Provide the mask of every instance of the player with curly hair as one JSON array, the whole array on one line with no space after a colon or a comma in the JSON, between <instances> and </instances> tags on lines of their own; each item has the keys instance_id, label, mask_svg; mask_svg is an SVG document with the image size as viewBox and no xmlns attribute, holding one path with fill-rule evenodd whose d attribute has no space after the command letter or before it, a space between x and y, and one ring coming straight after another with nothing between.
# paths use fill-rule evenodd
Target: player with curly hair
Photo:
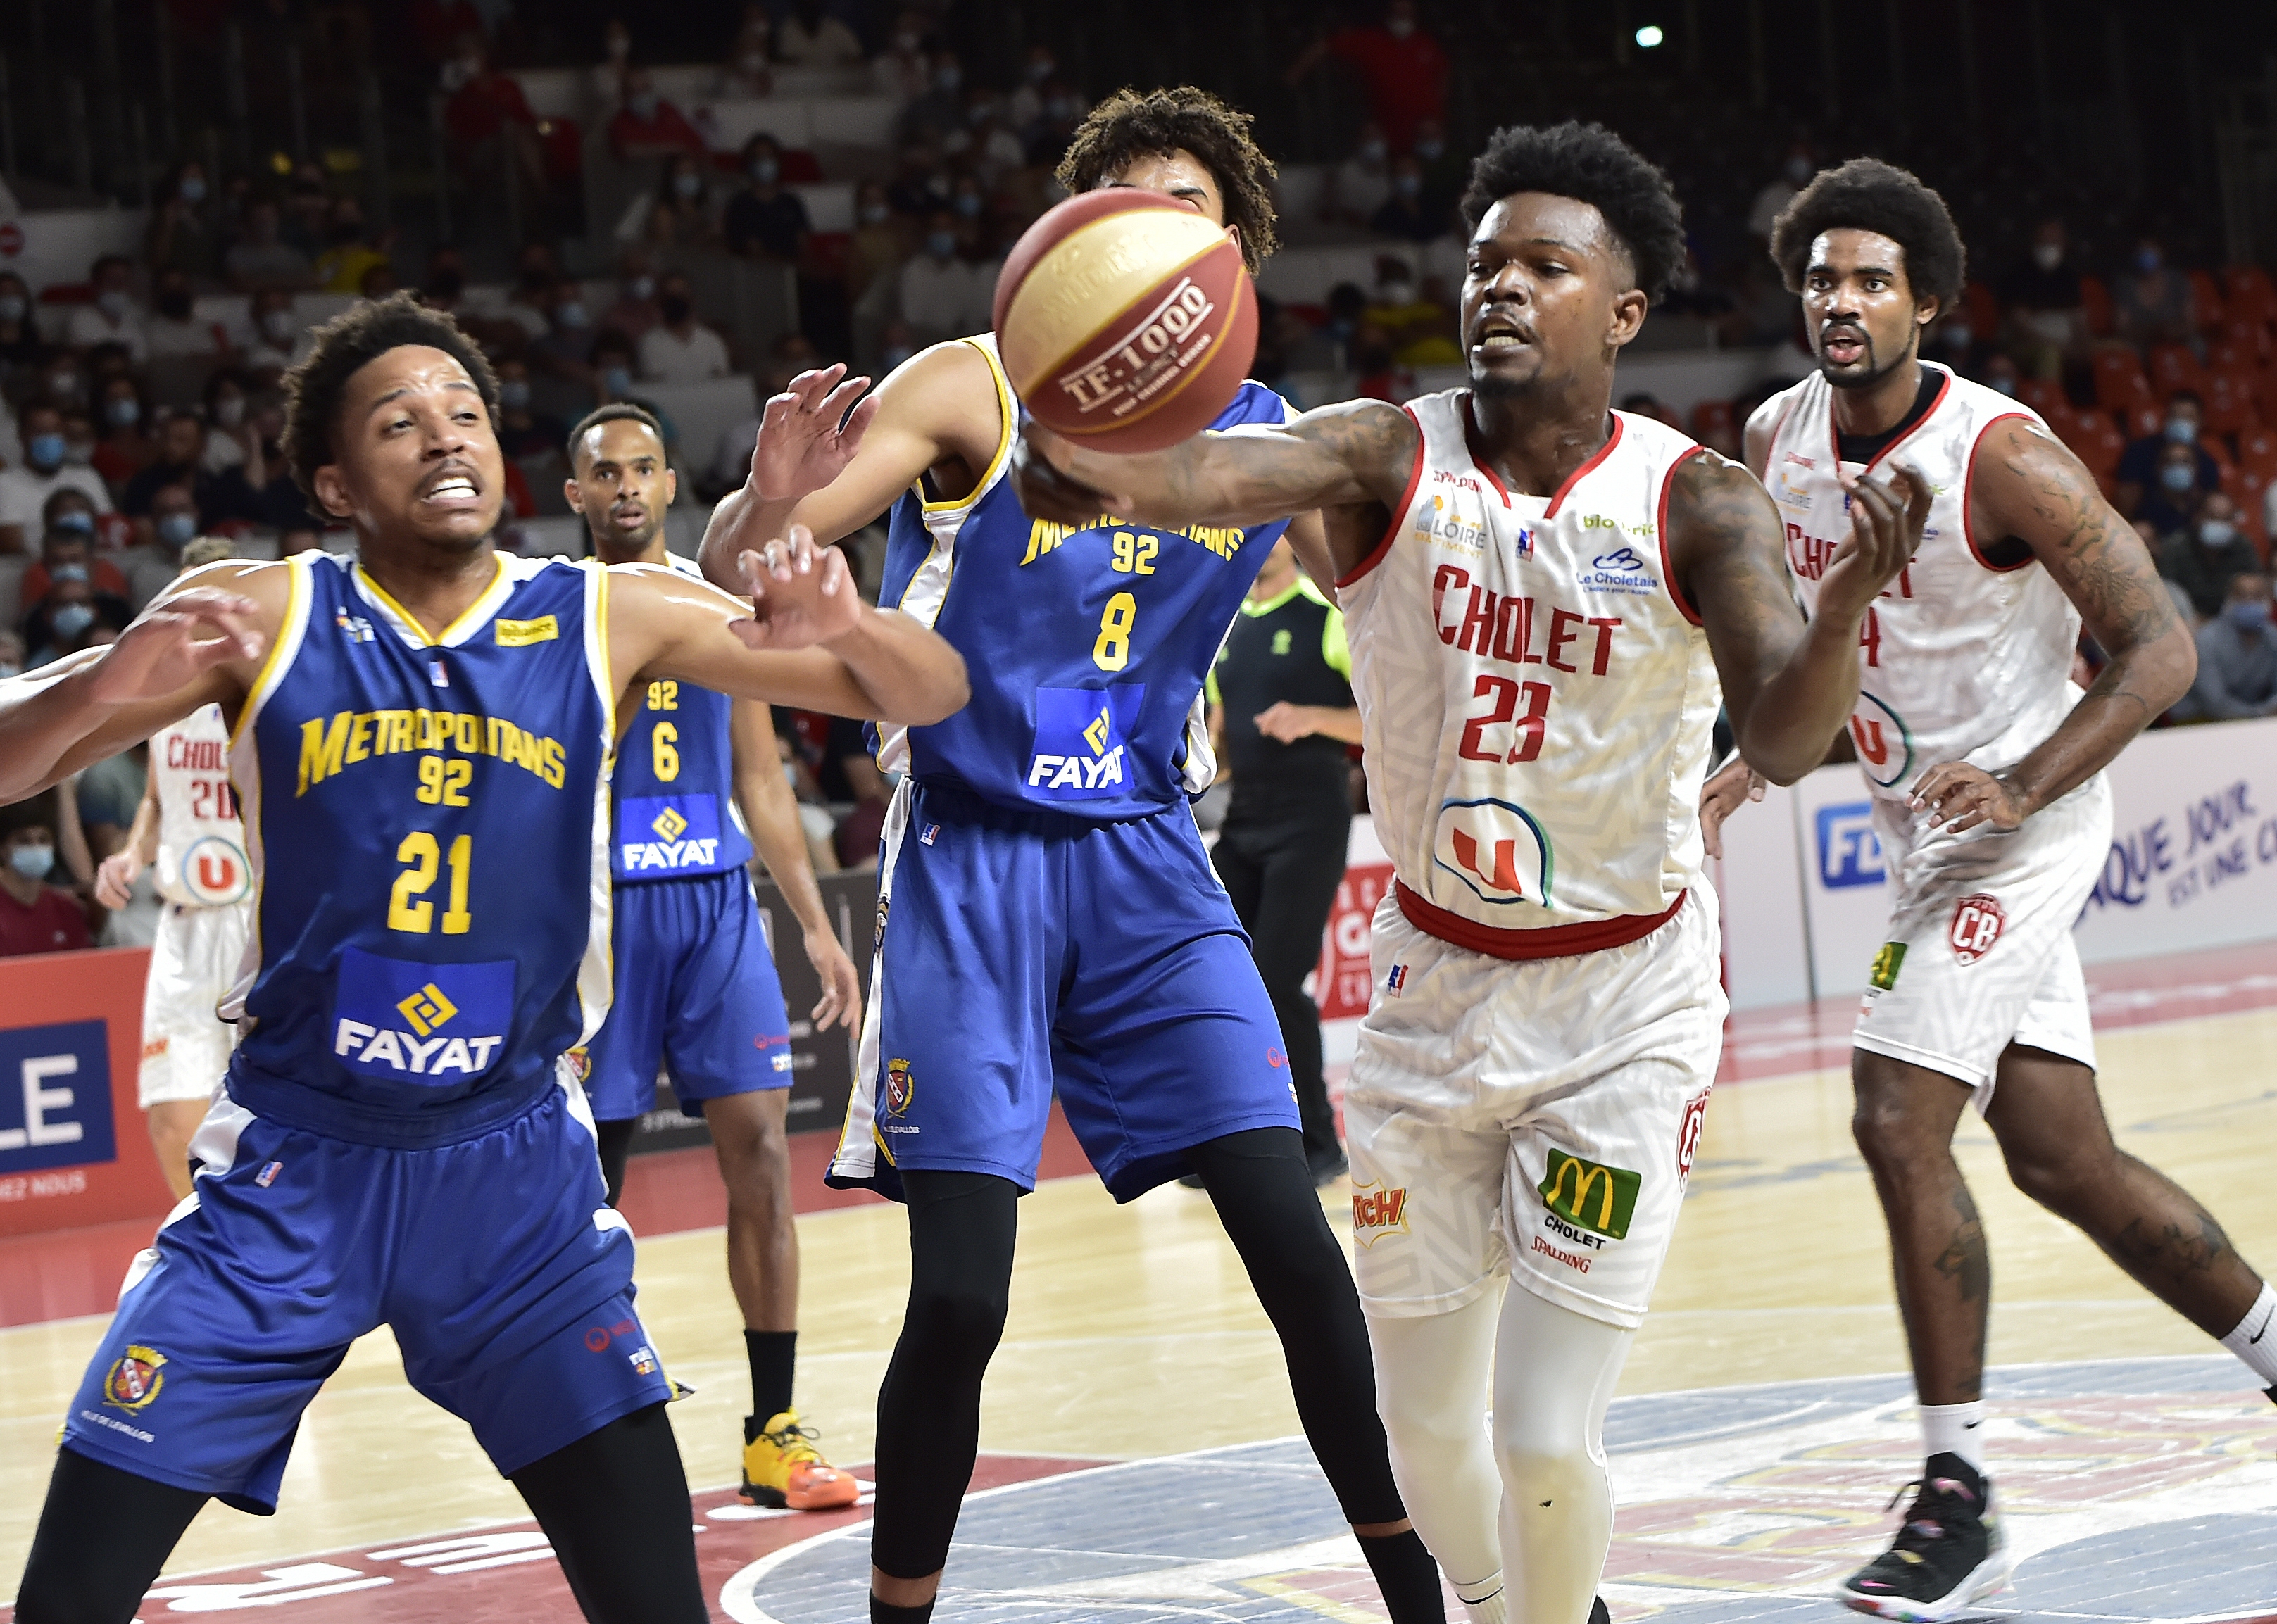
<instances>
[{"instance_id":1,"label":"player with curly hair","mask_svg":"<svg viewBox=\"0 0 2277 1624\"><path fill-rule=\"evenodd\" d=\"M1988 1475L1982 1383L1991 1280L1983 1226L1950 1146L1961 1111L1975 1102L2020 1189L2082 1229L2141 1284L2238 1355L2266 1387L2277 1384L2277 1299L2190 1195L2115 1145L2098 1098L2087 992L2070 934L2110 852L2112 802L2102 769L2188 688L2196 668L2193 641L2143 544L2078 459L2022 404L1920 358L1920 335L1959 300L1966 266L1961 239L1938 194L1901 168L1859 158L1817 174L1775 222L1771 254L1801 304L1818 369L1759 407L1747 428L1746 456L1781 510L1794 590L1817 613L1847 492L1879 465L1909 467L1935 494L1920 550L1861 627L1859 702L1839 741L1863 771L1891 884L1892 915L1854 1035L1854 1134L1884 1208L1925 1440L1918 1491L1890 1548L1845 1582L1848 1605L1888 1618L1932 1621L1961 1617L2004 1583L2011 1567ZM2083 696L2068 680L2082 622L2110 660ZM1711 784L1702 814L1713 822L1746 796L1744 762Z\"/></svg>"},{"instance_id":2,"label":"player with curly hair","mask_svg":"<svg viewBox=\"0 0 2277 1624\"><path fill-rule=\"evenodd\" d=\"M1602 1420L1671 1239L1720 1051L1719 929L1695 808L1720 694L1753 761L1784 783L1816 766L1855 696L1858 623L1910 552L1928 491L1858 486L1850 536L1828 568L1816 620L1806 626L1785 578L1777 513L1751 475L1653 420L1611 411L1616 364L1683 254L1680 209L1661 171L1597 125L1501 129L1474 164L1463 209L1472 226L1460 316L1469 384L1397 406L1360 400L1148 456L1098 456L1032 428L1017 474L1029 510L1051 520L1106 509L1149 524L1241 524L1318 507L1339 579L1374 814L1398 881L1373 922L1375 988L1345 1096L1359 1272L1395 1470L1417 1527L1478 1623L1576 1624L1606 1616L1595 1595L1612 1529Z\"/></svg>"},{"instance_id":3,"label":"player with curly hair","mask_svg":"<svg viewBox=\"0 0 2277 1624\"><path fill-rule=\"evenodd\" d=\"M1005 476L1024 416L987 334L922 352L847 416L862 383L834 368L803 376L766 406L747 485L716 510L703 552L715 581L740 550L802 523L829 540L892 512L881 598L924 618L969 656L975 701L947 726L880 731L880 767L907 772L884 829L875 967L852 1104L830 1181L876 1188L908 1204L912 1271L904 1324L879 1398L872 1618L915 1624L930 1615L977 1450L981 1381L1005 1322L1020 1195L1032 1185L1055 1092L1112 1195L1123 1201L1189 1171L1201 1179L1282 1341L1299 1417L1397 1621L1443 1619L1437 1570L1410 1524L1387 1459L1364 1325L1350 1271L1318 1203L1276 1014L1231 904L1212 871L1188 806L1214 773L1199 694L1226 628L1283 528L1319 540L1317 516L1291 526L1279 509L1199 546L1177 535L1139 535L1089 508L1062 530L1033 524ZM1239 236L1253 263L1274 241L1268 163L1249 138L1247 118L1199 89L1112 96L1083 123L1062 173L1071 186L1137 187L1171 198ZM1284 421L1281 398L1249 382L1217 421L1220 427Z\"/></svg>"},{"instance_id":4,"label":"player with curly hair","mask_svg":"<svg viewBox=\"0 0 2277 1624\"><path fill-rule=\"evenodd\" d=\"M910 617L865 609L835 552L820 558L803 535L742 560L749 601L665 572L501 556L492 543L505 484L493 376L452 319L401 295L360 305L324 325L288 383L287 456L311 503L357 531L358 557L217 563L181 575L114 643L0 685L0 801L19 800L207 706L219 707L254 870L255 961L223 1006L243 1036L193 1144L194 1187L131 1268L118 1309L71 1407L16 1606L22 1620L126 1624L205 1500L271 1513L302 1411L358 1336L390 1325L416 1389L461 1418L536 1514L590 1620L704 1620L684 1472L663 1407L674 1391L632 1306L632 1237L605 1201L590 1115L566 1051L591 1037L610 1006L606 770L614 732L652 679L902 725L940 720L966 693L958 656Z\"/></svg>"}]
</instances>

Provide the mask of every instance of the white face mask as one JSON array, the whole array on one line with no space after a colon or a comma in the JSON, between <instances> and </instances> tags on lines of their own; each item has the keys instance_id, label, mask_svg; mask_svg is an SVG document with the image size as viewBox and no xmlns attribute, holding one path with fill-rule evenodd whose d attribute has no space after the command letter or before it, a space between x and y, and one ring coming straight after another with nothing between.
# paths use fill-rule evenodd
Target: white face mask
<instances>
[{"instance_id":1,"label":"white face mask","mask_svg":"<svg viewBox=\"0 0 2277 1624\"><path fill-rule=\"evenodd\" d=\"M2060 264L2063 255L2062 245L2048 242L2037 244L2033 250L2033 261L2043 271L2052 271Z\"/></svg>"}]
</instances>

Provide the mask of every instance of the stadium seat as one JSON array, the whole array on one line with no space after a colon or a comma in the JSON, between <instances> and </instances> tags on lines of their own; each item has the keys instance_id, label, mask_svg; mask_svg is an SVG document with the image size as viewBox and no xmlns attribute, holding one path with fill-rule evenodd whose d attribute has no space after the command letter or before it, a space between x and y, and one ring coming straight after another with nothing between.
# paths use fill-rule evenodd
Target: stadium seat
<instances>
[{"instance_id":1,"label":"stadium seat","mask_svg":"<svg viewBox=\"0 0 2277 1624\"><path fill-rule=\"evenodd\" d=\"M2108 412L2121 413L2151 395L2139 357L2130 349L2113 345L2099 347L2094 353L2092 366L2098 406Z\"/></svg>"},{"instance_id":2,"label":"stadium seat","mask_svg":"<svg viewBox=\"0 0 2277 1624\"><path fill-rule=\"evenodd\" d=\"M2240 432L2238 438L2238 459L2242 468L2267 474L2277 474L2277 430L2257 424Z\"/></svg>"},{"instance_id":3,"label":"stadium seat","mask_svg":"<svg viewBox=\"0 0 2277 1624\"><path fill-rule=\"evenodd\" d=\"M2016 398L2052 422L2054 413L2068 411L2068 406L2060 384L2048 380L2037 378L2022 378L2018 381Z\"/></svg>"},{"instance_id":4,"label":"stadium seat","mask_svg":"<svg viewBox=\"0 0 2277 1624\"><path fill-rule=\"evenodd\" d=\"M2251 375L2241 370L2212 371L2206 377L2203 396L2205 426L2215 435L2233 435L2257 421L2254 404L2255 381Z\"/></svg>"},{"instance_id":5,"label":"stadium seat","mask_svg":"<svg viewBox=\"0 0 2277 1624\"><path fill-rule=\"evenodd\" d=\"M2158 436L2163 429L2164 413L2155 405L2146 399L2131 405L2125 409L2121 421L2125 436L2129 440Z\"/></svg>"},{"instance_id":6,"label":"stadium seat","mask_svg":"<svg viewBox=\"0 0 2277 1624\"><path fill-rule=\"evenodd\" d=\"M2210 358L2225 351L2235 352L2243 366L2258 367L2272 352L2270 324L2258 318L2247 318L2233 314L2226 319L2220 336L2210 353Z\"/></svg>"},{"instance_id":7,"label":"stadium seat","mask_svg":"<svg viewBox=\"0 0 2277 1624\"><path fill-rule=\"evenodd\" d=\"M2102 338L2110 335L2115 324L2114 310L2107 286L2099 277L2083 275L2080 279L2082 305L2090 336Z\"/></svg>"},{"instance_id":8,"label":"stadium seat","mask_svg":"<svg viewBox=\"0 0 2277 1624\"><path fill-rule=\"evenodd\" d=\"M2059 436L2090 471L2099 476L2113 474L2125 445L2125 439L2108 414L2098 409L2090 408L2072 413L2068 425L2069 432L2059 431Z\"/></svg>"},{"instance_id":9,"label":"stadium seat","mask_svg":"<svg viewBox=\"0 0 2277 1624\"><path fill-rule=\"evenodd\" d=\"M2243 319L2266 324L2277 321L2277 287L2273 287L2266 271L2256 264L2228 267L2222 275L2227 317L2232 320Z\"/></svg>"},{"instance_id":10,"label":"stadium seat","mask_svg":"<svg viewBox=\"0 0 2277 1624\"><path fill-rule=\"evenodd\" d=\"M1738 428L1732 402L1727 399L1712 399L1697 402L1691 414L1691 430L1694 437L1703 441L1717 434L1734 432Z\"/></svg>"},{"instance_id":11,"label":"stadium seat","mask_svg":"<svg viewBox=\"0 0 2277 1624\"><path fill-rule=\"evenodd\" d=\"M1962 297L1973 336L1982 342L1994 342L1999 334L1999 312L1997 299L1991 288L1979 282L1970 281L1965 285Z\"/></svg>"},{"instance_id":12,"label":"stadium seat","mask_svg":"<svg viewBox=\"0 0 2277 1624\"><path fill-rule=\"evenodd\" d=\"M2162 401L2172 397L2176 391L2186 389L2204 393L2205 376L2195 355L2187 346L2176 344L2153 345L2149 351L2147 372L2155 395Z\"/></svg>"},{"instance_id":13,"label":"stadium seat","mask_svg":"<svg viewBox=\"0 0 2277 1624\"><path fill-rule=\"evenodd\" d=\"M2220 286L2211 274L2203 270L2194 269L2189 273L2193 297L2195 319L2201 332L2217 330L2223 321L2226 307Z\"/></svg>"},{"instance_id":14,"label":"stadium seat","mask_svg":"<svg viewBox=\"0 0 2277 1624\"><path fill-rule=\"evenodd\" d=\"M2269 550L2269 538L2264 520L2266 496L2273 477L2267 472L2240 469L2234 489L2226 482L2224 489L2231 492L2240 509L2239 520L2242 528L2251 536L2266 566Z\"/></svg>"}]
</instances>

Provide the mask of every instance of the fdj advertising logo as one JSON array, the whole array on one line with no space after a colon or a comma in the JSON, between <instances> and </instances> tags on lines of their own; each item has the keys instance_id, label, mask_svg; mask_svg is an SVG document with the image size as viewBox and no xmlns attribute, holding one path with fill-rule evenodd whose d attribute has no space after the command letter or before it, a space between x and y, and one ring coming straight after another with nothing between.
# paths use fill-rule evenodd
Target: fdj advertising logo
<instances>
[{"instance_id":1,"label":"fdj advertising logo","mask_svg":"<svg viewBox=\"0 0 2277 1624\"><path fill-rule=\"evenodd\" d=\"M104 1022L91 1021L0 1031L0 1175L111 1160L115 1157L108 1045Z\"/></svg>"},{"instance_id":2,"label":"fdj advertising logo","mask_svg":"<svg viewBox=\"0 0 2277 1624\"><path fill-rule=\"evenodd\" d=\"M1820 880L1829 890L1883 884L1887 877L1882 849L1872 826L1872 808L1870 801L1824 807L1816 813L1816 846Z\"/></svg>"}]
</instances>

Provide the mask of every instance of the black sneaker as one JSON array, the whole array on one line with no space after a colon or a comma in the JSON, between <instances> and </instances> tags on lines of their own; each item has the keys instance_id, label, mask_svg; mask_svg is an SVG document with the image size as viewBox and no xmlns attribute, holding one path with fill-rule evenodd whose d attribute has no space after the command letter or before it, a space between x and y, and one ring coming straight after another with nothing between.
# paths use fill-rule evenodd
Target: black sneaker
<instances>
[{"instance_id":1,"label":"black sneaker","mask_svg":"<svg viewBox=\"0 0 2277 1624\"><path fill-rule=\"evenodd\" d=\"M1610 1615L1607 1605L1601 1597L1595 1599L1588 1624L1610 1624Z\"/></svg>"},{"instance_id":2,"label":"black sneaker","mask_svg":"<svg viewBox=\"0 0 2277 1624\"><path fill-rule=\"evenodd\" d=\"M1847 1580L1836 1595L1853 1611L1912 1624L1939 1624L1968 1615L1976 1601L2006 1587L2014 1563L1999 1531L1989 1482L1954 1453L1940 1453L1928 1459L1923 1479L1907 1488L1919 1490L1890 1549Z\"/></svg>"}]
</instances>

